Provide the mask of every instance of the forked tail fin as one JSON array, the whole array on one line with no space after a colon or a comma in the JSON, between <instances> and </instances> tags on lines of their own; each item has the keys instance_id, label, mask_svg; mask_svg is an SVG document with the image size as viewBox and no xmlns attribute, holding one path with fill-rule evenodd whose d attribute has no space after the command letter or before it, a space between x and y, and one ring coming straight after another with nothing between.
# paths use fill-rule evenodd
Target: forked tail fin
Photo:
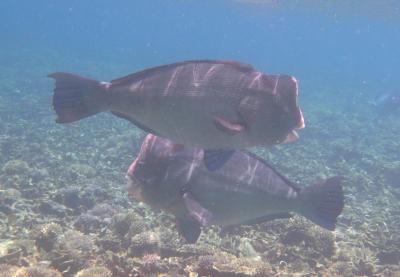
<instances>
[{"instance_id":1,"label":"forked tail fin","mask_svg":"<svg viewBox=\"0 0 400 277\"><path fill-rule=\"evenodd\" d=\"M343 191L341 183L343 178L339 176L335 176L326 180L323 182L308 187L302 190L300 196L304 202L304 207L302 214L307 218L318 225L329 230L334 230L337 221L337 217L341 214L344 206L344 200Z\"/></svg>"},{"instance_id":2,"label":"forked tail fin","mask_svg":"<svg viewBox=\"0 0 400 277\"><path fill-rule=\"evenodd\" d=\"M71 123L103 111L107 110L107 94L106 92L110 84L94 80L69 73L58 72L47 75L47 76L55 79L55 85L53 97L53 107L57 115L56 123Z\"/></svg>"}]
</instances>

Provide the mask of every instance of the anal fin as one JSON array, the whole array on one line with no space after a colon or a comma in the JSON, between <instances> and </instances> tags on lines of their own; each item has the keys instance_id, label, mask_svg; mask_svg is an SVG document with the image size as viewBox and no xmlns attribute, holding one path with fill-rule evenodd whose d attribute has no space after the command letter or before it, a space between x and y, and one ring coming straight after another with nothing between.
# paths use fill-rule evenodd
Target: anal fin
<instances>
[{"instance_id":1,"label":"anal fin","mask_svg":"<svg viewBox=\"0 0 400 277\"><path fill-rule=\"evenodd\" d=\"M181 218L177 220L178 229L180 234L185 238L188 243L195 243L198 239L201 233L201 228L198 222L195 221L189 218Z\"/></svg>"}]
</instances>

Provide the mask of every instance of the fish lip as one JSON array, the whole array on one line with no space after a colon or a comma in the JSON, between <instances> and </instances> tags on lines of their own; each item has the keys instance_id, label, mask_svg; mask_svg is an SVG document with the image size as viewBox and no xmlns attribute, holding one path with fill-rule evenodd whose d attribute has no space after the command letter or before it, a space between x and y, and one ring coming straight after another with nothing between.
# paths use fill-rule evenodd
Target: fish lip
<instances>
[{"instance_id":1,"label":"fish lip","mask_svg":"<svg viewBox=\"0 0 400 277\"><path fill-rule=\"evenodd\" d=\"M301 129L305 127L304 118L303 114L298 104L298 98L299 92L298 80L293 76L291 76L291 79L295 86L295 105L298 110L299 120L297 124L296 129Z\"/></svg>"},{"instance_id":2,"label":"fish lip","mask_svg":"<svg viewBox=\"0 0 400 277\"><path fill-rule=\"evenodd\" d=\"M134 173L136 169L137 159L135 159L129 167L127 171L126 176L133 177L134 175Z\"/></svg>"},{"instance_id":3,"label":"fish lip","mask_svg":"<svg viewBox=\"0 0 400 277\"><path fill-rule=\"evenodd\" d=\"M298 80L294 76L286 75L279 75L278 82L280 79L284 79L283 86L279 92L280 92L278 97L282 98L284 102L288 102L288 111L292 114L295 125L294 123L293 129L301 129L305 127L304 118L298 102L299 93L299 89ZM289 83L289 87L287 87L288 85ZM285 86L286 83L286 88Z\"/></svg>"},{"instance_id":4,"label":"fish lip","mask_svg":"<svg viewBox=\"0 0 400 277\"><path fill-rule=\"evenodd\" d=\"M299 112L300 118L296 127L296 129L303 129L305 126L304 117L302 112L299 108Z\"/></svg>"}]
</instances>

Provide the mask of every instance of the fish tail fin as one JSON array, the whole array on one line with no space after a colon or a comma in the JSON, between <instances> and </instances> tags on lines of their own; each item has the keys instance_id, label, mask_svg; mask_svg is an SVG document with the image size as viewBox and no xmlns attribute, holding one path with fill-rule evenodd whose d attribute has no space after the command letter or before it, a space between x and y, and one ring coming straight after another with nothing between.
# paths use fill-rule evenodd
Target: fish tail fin
<instances>
[{"instance_id":1,"label":"fish tail fin","mask_svg":"<svg viewBox=\"0 0 400 277\"><path fill-rule=\"evenodd\" d=\"M107 91L111 83L101 82L69 73L59 72L48 74L48 77L55 79L55 85L53 97L53 107L57 115L56 123L71 123L103 111L107 110L108 102L109 99Z\"/></svg>"},{"instance_id":2,"label":"fish tail fin","mask_svg":"<svg viewBox=\"0 0 400 277\"><path fill-rule=\"evenodd\" d=\"M341 214L344 206L344 200L343 191L341 183L343 178L339 176L335 176L325 180L324 182L315 184L306 188L301 191L300 196L306 205L302 213L304 216L316 224L329 230L334 230L337 221L337 217Z\"/></svg>"}]
</instances>

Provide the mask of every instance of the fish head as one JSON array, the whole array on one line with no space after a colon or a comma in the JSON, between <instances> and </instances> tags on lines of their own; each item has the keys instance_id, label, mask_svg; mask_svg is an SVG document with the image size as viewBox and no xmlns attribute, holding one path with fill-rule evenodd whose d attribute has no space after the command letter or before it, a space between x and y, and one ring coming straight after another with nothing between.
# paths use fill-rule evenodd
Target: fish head
<instances>
[{"instance_id":1,"label":"fish head","mask_svg":"<svg viewBox=\"0 0 400 277\"><path fill-rule=\"evenodd\" d=\"M270 125L273 130L270 131L276 134L275 143L284 143L296 140L298 137L296 130L305 127L303 114L298 103L298 81L292 76L284 75L280 75L277 80L277 81L273 96L273 101L274 105L271 109L272 116L268 117L275 121Z\"/></svg>"},{"instance_id":2,"label":"fish head","mask_svg":"<svg viewBox=\"0 0 400 277\"><path fill-rule=\"evenodd\" d=\"M304 128L304 117L298 103L298 86L297 81L294 77L286 75L280 75L276 76L267 76L268 80L266 91L270 92L266 94L265 107L261 116L262 120L258 121L263 125L258 125L253 132L262 132L262 134L257 134L257 136L262 136L265 138L266 144L277 144L290 142L299 139L296 130L299 129Z\"/></svg>"},{"instance_id":3,"label":"fish head","mask_svg":"<svg viewBox=\"0 0 400 277\"><path fill-rule=\"evenodd\" d=\"M191 148L186 148L182 145L174 143L172 141L149 134L142 144L139 154L129 168L127 173L129 194L137 200L145 203L154 208L163 209L173 206L181 201L181 190L187 183L190 178L194 168L200 164L201 160L198 154L199 160L194 160L194 154L202 152Z\"/></svg>"}]
</instances>

